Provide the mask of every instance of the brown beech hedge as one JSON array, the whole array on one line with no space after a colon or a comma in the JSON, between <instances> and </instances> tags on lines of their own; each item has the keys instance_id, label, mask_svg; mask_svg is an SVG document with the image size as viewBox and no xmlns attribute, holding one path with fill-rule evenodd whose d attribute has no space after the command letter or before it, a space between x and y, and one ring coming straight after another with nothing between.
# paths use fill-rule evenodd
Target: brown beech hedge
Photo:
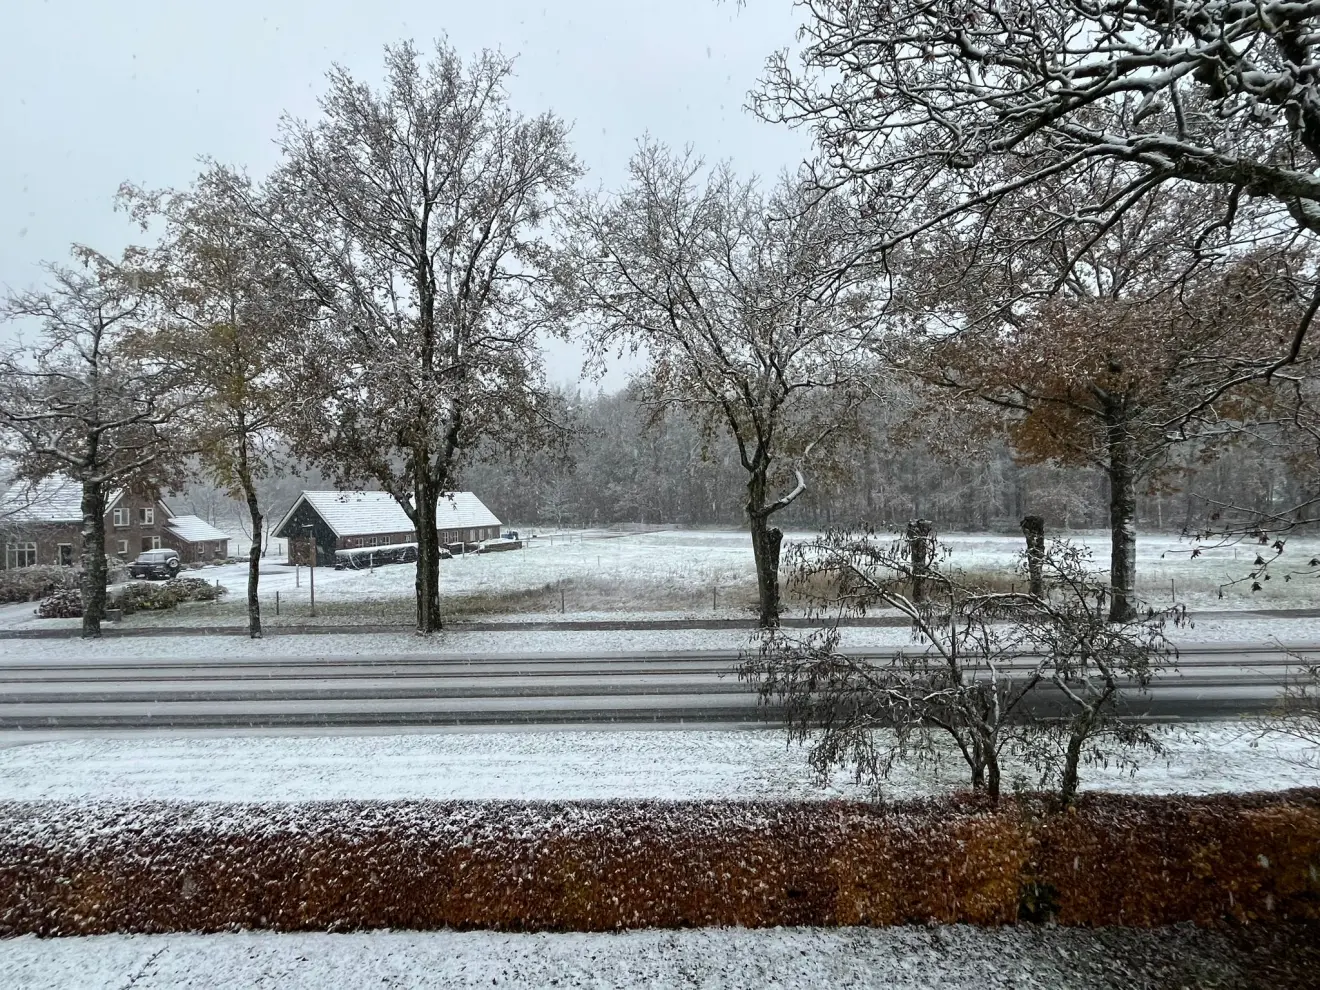
<instances>
[{"instance_id":1,"label":"brown beech hedge","mask_svg":"<svg viewBox=\"0 0 1320 990\"><path fill-rule=\"evenodd\" d=\"M0 803L0 934L75 934L233 929L322 930L459 927L517 930L587 930L714 925L883 925L924 922L1002 924L1024 919L1088 925L1296 921L1320 919L1320 790L1205 798L1135 798L1092 794L1066 814L1049 810L1043 799L1008 800L995 809L965 798L880 807L865 804L346 802L252 805L192 803L84 804Z\"/></svg>"}]
</instances>

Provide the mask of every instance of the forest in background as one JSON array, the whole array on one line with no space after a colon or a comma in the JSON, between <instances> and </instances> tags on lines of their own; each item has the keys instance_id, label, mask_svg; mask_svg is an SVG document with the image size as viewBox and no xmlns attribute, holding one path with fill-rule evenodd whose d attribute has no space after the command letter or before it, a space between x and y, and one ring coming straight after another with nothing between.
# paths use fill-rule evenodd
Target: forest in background
<instances>
[{"instance_id":1,"label":"forest in background","mask_svg":"<svg viewBox=\"0 0 1320 990\"><path fill-rule=\"evenodd\" d=\"M474 491L506 524L550 527L589 527L631 524L745 528L743 476L732 441L719 434L707 440L689 418L671 413L652 422L647 408L626 389L615 393L565 395L579 430L567 454L514 455L498 445L489 445L461 469L461 489ZM1104 472L1096 467L1023 463L1001 439L964 443L957 451L912 437L911 423L902 419L912 404L896 402L890 409L877 404L867 417L876 428L850 451L856 455L848 464L808 475L808 490L781 514L787 528L820 529L868 522L881 527L924 516L946 531L1015 531L1023 515L1041 515L1052 530L1104 529L1108 523L1108 483ZM1190 443L1176 450L1158 488L1139 494L1138 523L1145 530L1198 532L1215 528L1216 504L1235 505L1260 514L1303 502L1306 488L1272 446L1245 437L1210 451ZM168 501L213 522L241 528L243 506L203 482L197 482ZM333 488L333 484L316 470L294 465L286 472L263 480L263 498L276 521L304 489Z\"/></svg>"}]
</instances>

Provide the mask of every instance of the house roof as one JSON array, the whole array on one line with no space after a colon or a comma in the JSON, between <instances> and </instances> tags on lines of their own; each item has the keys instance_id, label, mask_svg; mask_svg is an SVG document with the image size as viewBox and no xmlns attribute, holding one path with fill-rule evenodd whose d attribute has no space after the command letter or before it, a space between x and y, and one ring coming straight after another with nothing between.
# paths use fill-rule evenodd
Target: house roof
<instances>
[{"instance_id":1,"label":"house roof","mask_svg":"<svg viewBox=\"0 0 1320 990\"><path fill-rule=\"evenodd\" d=\"M69 478L61 476L54 476L31 483L16 483L0 497L0 518L8 522L76 522L81 520L81 486Z\"/></svg>"},{"instance_id":2,"label":"house roof","mask_svg":"<svg viewBox=\"0 0 1320 990\"><path fill-rule=\"evenodd\" d=\"M64 475L53 475L31 483L16 483L0 496L0 520L12 523L59 523L82 522L81 508L82 488L80 483ZM106 512L110 511L125 493L121 489L107 493ZM172 517L172 513L162 500L157 502L166 517Z\"/></svg>"},{"instance_id":3,"label":"house roof","mask_svg":"<svg viewBox=\"0 0 1320 990\"><path fill-rule=\"evenodd\" d=\"M415 528L400 505L387 492L349 491L304 491L274 530L275 535L282 536L285 527L299 507L305 502L313 509L338 537L409 532ZM502 522L471 492L451 492L441 497L437 509L437 527L442 530L499 526Z\"/></svg>"},{"instance_id":4,"label":"house roof","mask_svg":"<svg viewBox=\"0 0 1320 990\"><path fill-rule=\"evenodd\" d=\"M195 543L230 540L229 535L217 529L195 515L177 515L170 518L167 523L167 527L185 542Z\"/></svg>"}]
</instances>

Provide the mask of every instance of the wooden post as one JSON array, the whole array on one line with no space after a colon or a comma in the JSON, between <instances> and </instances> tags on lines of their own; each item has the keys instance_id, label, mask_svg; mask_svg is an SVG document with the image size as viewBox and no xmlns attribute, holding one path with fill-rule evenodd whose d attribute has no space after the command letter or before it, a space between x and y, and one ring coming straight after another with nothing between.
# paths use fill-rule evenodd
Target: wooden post
<instances>
[{"instance_id":1,"label":"wooden post","mask_svg":"<svg viewBox=\"0 0 1320 990\"><path fill-rule=\"evenodd\" d=\"M275 612L276 616L280 616L280 592L277 590L275 594Z\"/></svg>"},{"instance_id":2,"label":"wooden post","mask_svg":"<svg viewBox=\"0 0 1320 990\"><path fill-rule=\"evenodd\" d=\"M564 587L561 579L560 586L561 608L561 614L565 614L565 596Z\"/></svg>"},{"instance_id":3,"label":"wooden post","mask_svg":"<svg viewBox=\"0 0 1320 990\"><path fill-rule=\"evenodd\" d=\"M1026 554L1031 594L1036 597L1043 597L1043 563L1045 551L1045 524L1042 516L1028 515L1021 520L1020 525L1026 540Z\"/></svg>"}]
</instances>

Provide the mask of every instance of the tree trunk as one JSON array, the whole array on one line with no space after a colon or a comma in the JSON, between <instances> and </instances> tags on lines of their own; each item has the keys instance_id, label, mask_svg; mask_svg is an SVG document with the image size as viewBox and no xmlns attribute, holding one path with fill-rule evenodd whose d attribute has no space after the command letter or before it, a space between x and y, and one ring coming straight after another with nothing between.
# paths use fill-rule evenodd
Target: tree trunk
<instances>
[{"instance_id":1,"label":"tree trunk","mask_svg":"<svg viewBox=\"0 0 1320 990\"><path fill-rule=\"evenodd\" d=\"M923 602L926 597L926 578L929 573L931 552L931 537L933 526L931 520L917 519L907 525L906 538L911 559L912 581L912 601Z\"/></svg>"},{"instance_id":2,"label":"tree trunk","mask_svg":"<svg viewBox=\"0 0 1320 990\"><path fill-rule=\"evenodd\" d=\"M255 493L252 489L248 487L246 494L252 529L252 541L249 552L249 561L247 585L247 604L250 638L259 639L263 636L258 593L263 519Z\"/></svg>"},{"instance_id":3,"label":"tree trunk","mask_svg":"<svg viewBox=\"0 0 1320 990\"><path fill-rule=\"evenodd\" d=\"M417 620L417 631L419 635L429 635L441 629L442 623L439 602L439 538L436 520L439 489L425 482L419 482L415 489L416 529L418 541L418 554L416 570Z\"/></svg>"},{"instance_id":4,"label":"tree trunk","mask_svg":"<svg viewBox=\"0 0 1320 990\"><path fill-rule=\"evenodd\" d=\"M1020 524L1026 540L1026 558L1028 569L1030 595L1043 598L1043 564L1045 549L1045 525L1043 517L1032 515L1023 517Z\"/></svg>"},{"instance_id":5,"label":"tree trunk","mask_svg":"<svg viewBox=\"0 0 1320 990\"><path fill-rule=\"evenodd\" d=\"M247 585L247 606L250 638L259 639L263 636L258 593L263 520L247 457L246 439L240 449L238 474L240 483L243 489L251 523L251 541Z\"/></svg>"},{"instance_id":6,"label":"tree trunk","mask_svg":"<svg viewBox=\"0 0 1320 990\"><path fill-rule=\"evenodd\" d=\"M81 587L83 612L81 632L83 638L99 638L101 634L101 623L105 613L107 593L107 567L105 549L105 496L103 482L84 482L81 503L82 527L82 559L83 569Z\"/></svg>"},{"instance_id":7,"label":"tree trunk","mask_svg":"<svg viewBox=\"0 0 1320 990\"><path fill-rule=\"evenodd\" d=\"M780 620L779 562L783 533L777 527L769 526L769 516L762 512L748 511L758 586L759 617L758 622L761 629L777 628Z\"/></svg>"},{"instance_id":8,"label":"tree trunk","mask_svg":"<svg viewBox=\"0 0 1320 990\"><path fill-rule=\"evenodd\" d=\"M748 500L746 508L753 548L757 578L759 611L758 626L763 629L778 628L780 619L779 561L783 534L778 528L770 525L770 512L766 511L768 487L768 479L765 471L754 472L748 482Z\"/></svg>"},{"instance_id":9,"label":"tree trunk","mask_svg":"<svg viewBox=\"0 0 1320 990\"><path fill-rule=\"evenodd\" d=\"M1135 616L1136 515L1136 486L1133 444L1122 408L1112 408L1107 418L1108 474L1110 485L1111 572L1110 577L1110 603L1109 620L1113 622L1127 621Z\"/></svg>"},{"instance_id":10,"label":"tree trunk","mask_svg":"<svg viewBox=\"0 0 1320 990\"><path fill-rule=\"evenodd\" d=\"M1074 731L1070 736L1066 750L1064 764L1060 786L1060 798L1062 803L1065 807L1074 804L1079 787L1079 771L1080 757L1085 736L1084 732Z\"/></svg>"}]
</instances>

